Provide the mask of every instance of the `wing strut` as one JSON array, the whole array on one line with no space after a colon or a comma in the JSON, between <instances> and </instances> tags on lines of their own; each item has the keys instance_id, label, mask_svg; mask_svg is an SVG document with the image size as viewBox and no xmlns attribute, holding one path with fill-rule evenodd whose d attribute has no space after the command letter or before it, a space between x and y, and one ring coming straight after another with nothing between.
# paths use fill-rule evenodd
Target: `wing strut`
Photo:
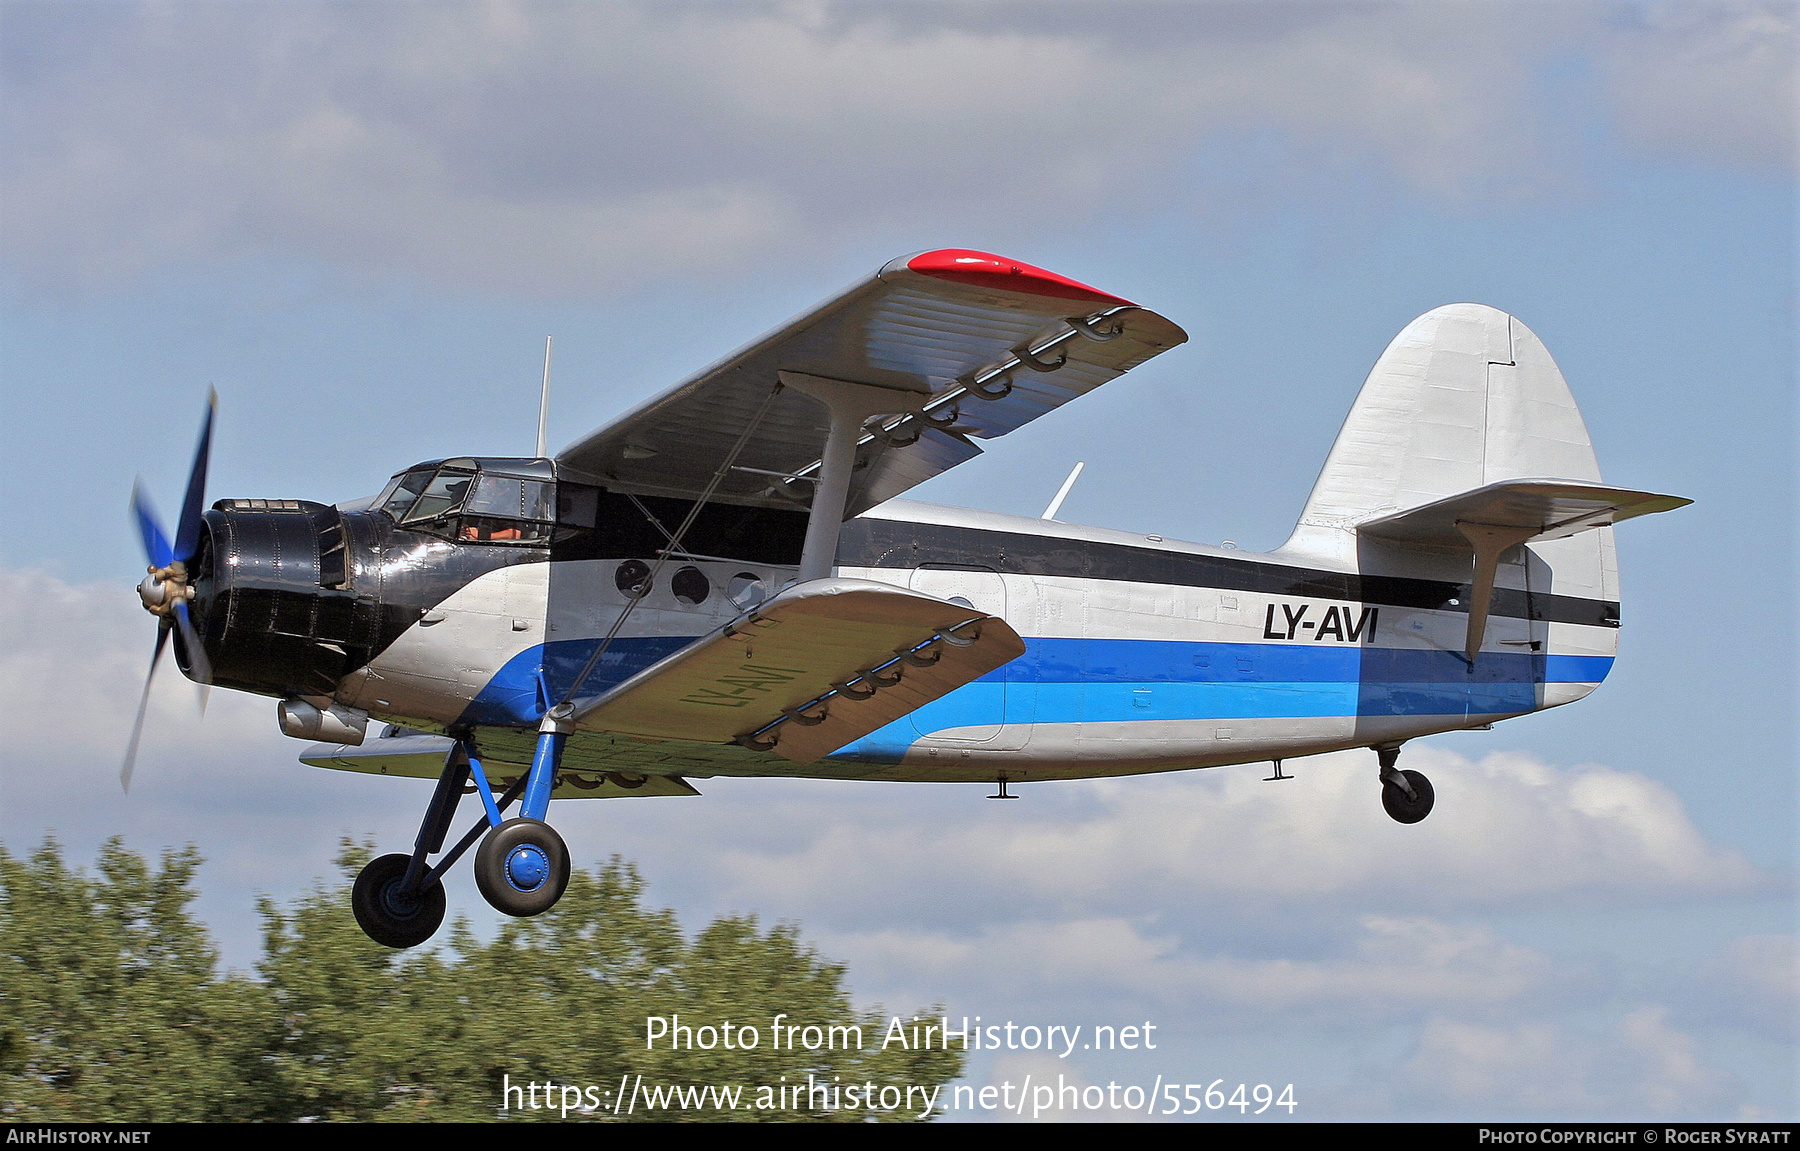
<instances>
[{"instance_id":1,"label":"wing strut","mask_svg":"<svg viewBox=\"0 0 1800 1151\"><path fill-rule=\"evenodd\" d=\"M782 386L779 382L767 395L711 479L709 484L689 510L648 575L648 583L652 586L667 561L680 551L682 540L702 509L712 497L722 479L730 472L738 457L763 419ZM540 746L550 737L564 737L573 731L574 702L580 690L614 640L636 606L645 597L637 596L630 598L593 654L586 662L558 703L546 712L540 728Z\"/></svg>"},{"instance_id":2,"label":"wing strut","mask_svg":"<svg viewBox=\"0 0 1800 1151\"><path fill-rule=\"evenodd\" d=\"M778 371L779 382L825 405L830 413L829 429L813 498L798 573L799 583L830 577L834 566L839 535L847 506L857 446L863 435L863 424L873 416L917 412L929 398L929 393L836 380L788 371Z\"/></svg>"}]
</instances>

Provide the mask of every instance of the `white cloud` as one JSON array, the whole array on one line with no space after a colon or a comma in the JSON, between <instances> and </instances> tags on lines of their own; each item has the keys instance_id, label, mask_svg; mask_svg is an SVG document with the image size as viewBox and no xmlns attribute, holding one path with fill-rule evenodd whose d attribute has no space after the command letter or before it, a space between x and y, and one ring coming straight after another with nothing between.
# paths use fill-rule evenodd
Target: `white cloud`
<instances>
[{"instance_id":1,"label":"white cloud","mask_svg":"<svg viewBox=\"0 0 1800 1151\"><path fill-rule=\"evenodd\" d=\"M131 582L72 586L42 571L0 571L0 721L7 733L1 759L7 774L21 773L10 788L53 781L59 789L118 791L117 775L154 645L157 621L143 611ZM171 645L164 651L147 714L142 762L186 778L214 775L211 765L255 746L279 746L272 703L229 691L211 692L204 721L200 720L200 691L177 671Z\"/></svg>"},{"instance_id":2,"label":"white cloud","mask_svg":"<svg viewBox=\"0 0 1800 1151\"><path fill-rule=\"evenodd\" d=\"M276 256L398 278L523 294L610 293L649 277L706 275L888 236L988 243L1144 210L1204 211L1209 193L1188 169L1211 134L1273 132L1293 142L1297 181L1366 159L1413 187L1452 201L1541 191L1559 180L1542 142L1537 71L1554 52L1582 48L1603 59L1621 118L1636 138L1715 154L1780 151L1782 95L1791 91L1791 12L1713 9L1614 28L1602 8L1504 5L1105 5L684 6L461 3L348 8L323 5L9 9L5 232L7 256L37 282L111 286L165 266Z\"/></svg>"},{"instance_id":3,"label":"white cloud","mask_svg":"<svg viewBox=\"0 0 1800 1151\"><path fill-rule=\"evenodd\" d=\"M990 997L1002 988L1027 998L1074 982L1093 996L1159 1003L1161 1010L1200 1010L1217 1020L1243 1022L1279 1018L1335 1026L1421 1020L1438 1011L1510 1014L1526 1001L1556 998L1581 977L1579 971L1558 971L1543 954L1505 941L1487 927L1450 924L1429 919L1365 916L1341 939L1332 939L1327 952L1310 958L1263 958L1229 954L1195 938L1112 917L1003 921L968 937L888 931L826 936L826 947L876 979L910 982L914 1001L929 1001L929 989L970 970L999 973L983 991Z\"/></svg>"},{"instance_id":4,"label":"white cloud","mask_svg":"<svg viewBox=\"0 0 1800 1151\"><path fill-rule=\"evenodd\" d=\"M1800 9L1789 0L1757 3L1657 3L1626 13L1605 58L1607 86L1622 130L1643 148L1757 169L1791 172L1800 135L1800 92L1795 85L1800 69Z\"/></svg>"},{"instance_id":5,"label":"white cloud","mask_svg":"<svg viewBox=\"0 0 1800 1151\"><path fill-rule=\"evenodd\" d=\"M1704 1064L1693 1037L1669 1027L1666 1007L1651 1005L1632 1010L1605 1030L1591 1033L1558 1023L1533 1021L1491 1028L1447 1018L1434 1018L1423 1028L1417 1053L1404 1067L1398 1102L1434 1111L1534 1118L1668 1117L1718 1114L1732 1087L1728 1077Z\"/></svg>"},{"instance_id":6,"label":"white cloud","mask_svg":"<svg viewBox=\"0 0 1800 1151\"><path fill-rule=\"evenodd\" d=\"M1636 898L1751 891L1771 881L1736 852L1707 843L1668 788L1641 775L1596 765L1561 770L1524 753L1493 753L1476 762L1427 743L1406 749L1406 766L1427 772L1437 788L1437 806L1430 820L1408 828L1390 822L1380 809L1372 755L1356 750L1295 762L1295 784L1265 784L1253 769L1224 769L1151 778L1047 785L1025 791L1032 819L1001 818L968 804L948 819L894 820L882 808L842 814L776 850L734 836L722 845L744 890L781 891L798 900L829 904L837 890L856 890L902 872L917 878L888 899L910 905L936 903L945 915L981 906L975 891L1003 892L1012 905L1052 909L1111 900L1133 909L1247 906L1276 899L1314 904L1355 897L1383 907L1469 907L1551 899Z\"/></svg>"},{"instance_id":7,"label":"white cloud","mask_svg":"<svg viewBox=\"0 0 1800 1151\"><path fill-rule=\"evenodd\" d=\"M1791 934L1743 936L1684 975L1678 996L1683 1002L1681 1020L1692 1025L1736 1028L1791 1047L1800 1034L1800 940Z\"/></svg>"}]
</instances>

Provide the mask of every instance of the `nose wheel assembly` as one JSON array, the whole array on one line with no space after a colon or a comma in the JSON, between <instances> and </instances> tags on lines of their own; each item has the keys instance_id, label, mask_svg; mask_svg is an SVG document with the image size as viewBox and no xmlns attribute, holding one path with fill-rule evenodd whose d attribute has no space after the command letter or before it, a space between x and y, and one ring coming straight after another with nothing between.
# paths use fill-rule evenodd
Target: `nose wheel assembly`
<instances>
[{"instance_id":1,"label":"nose wheel assembly","mask_svg":"<svg viewBox=\"0 0 1800 1151\"><path fill-rule=\"evenodd\" d=\"M459 737L449 755L411 853L379 856L363 868L352 887L352 908L358 923L373 941L392 948L409 948L426 942L440 927L447 907L441 879L447 870L480 839L473 867L478 890L495 909L514 917L536 916L553 908L567 888L571 871L568 849L559 834L544 821L565 742L574 725L567 705L561 705L543 720L531 770L496 799L471 741ZM470 781L483 802L484 816L433 866L428 857L441 852L459 800ZM502 814L518 799L521 814L508 820Z\"/></svg>"}]
</instances>

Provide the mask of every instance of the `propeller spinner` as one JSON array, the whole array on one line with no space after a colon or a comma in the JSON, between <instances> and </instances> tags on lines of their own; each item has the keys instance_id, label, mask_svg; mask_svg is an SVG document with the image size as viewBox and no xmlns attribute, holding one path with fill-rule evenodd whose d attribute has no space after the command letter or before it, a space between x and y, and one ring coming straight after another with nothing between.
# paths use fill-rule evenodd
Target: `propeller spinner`
<instances>
[{"instance_id":1,"label":"propeller spinner","mask_svg":"<svg viewBox=\"0 0 1800 1151\"><path fill-rule=\"evenodd\" d=\"M122 786L128 791L139 744L150 691L160 659L171 632L175 633L178 652L191 677L202 686L201 707L204 712L206 687L213 678L204 647L192 623L189 605L194 593L190 582L193 562L199 549L204 492L217 399L216 392L209 389L208 402L173 543L162 527L159 517L139 484L134 486L131 507L149 565L147 575L136 590L145 608L160 620L153 653L120 775Z\"/></svg>"}]
</instances>

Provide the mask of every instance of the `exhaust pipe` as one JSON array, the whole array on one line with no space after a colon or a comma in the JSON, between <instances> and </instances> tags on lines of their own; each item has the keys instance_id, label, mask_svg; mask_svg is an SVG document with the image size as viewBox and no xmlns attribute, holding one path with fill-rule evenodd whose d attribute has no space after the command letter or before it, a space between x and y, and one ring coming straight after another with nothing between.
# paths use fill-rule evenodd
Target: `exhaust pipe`
<instances>
[{"instance_id":1,"label":"exhaust pipe","mask_svg":"<svg viewBox=\"0 0 1800 1151\"><path fill-rule=\"evenodd\" d=\"M296 738L354 746L362 745L365 737L369 716L367 712L333 703L323 710L303 700L289 699L278 704L278 722L283 734Z\"/></svg>"}]
</instances>

